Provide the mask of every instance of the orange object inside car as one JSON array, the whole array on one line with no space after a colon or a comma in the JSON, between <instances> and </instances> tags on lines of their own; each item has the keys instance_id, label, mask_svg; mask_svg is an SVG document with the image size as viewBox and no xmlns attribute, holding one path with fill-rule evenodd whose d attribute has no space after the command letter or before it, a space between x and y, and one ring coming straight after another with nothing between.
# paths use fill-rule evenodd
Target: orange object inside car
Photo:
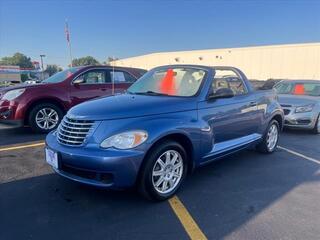
<instances>
[{"instance_id":1,"label":"orange object inside car","mask_svg":"<svg viewBox=\"0 0 320 240\"><path fill-rule=\"evenodd\" d=\"M168 69L166 73L166 74L161 81L160 85L160 89L161 93L167 94L170 95L175 95L176 93L175 80L174 73L173 69Z\"/></svg>"},{"instance_id":2,"label":"orange object inside car","mask_svg":"<svg viewBox=\"0 0 320 240\"><path fill-rule=\"evenodd\" d=\"M294 90L294 94L297 95L301 95L305 94L305 92L304 85L302 84L296 84Z\"/></svg>"}]
</instances>

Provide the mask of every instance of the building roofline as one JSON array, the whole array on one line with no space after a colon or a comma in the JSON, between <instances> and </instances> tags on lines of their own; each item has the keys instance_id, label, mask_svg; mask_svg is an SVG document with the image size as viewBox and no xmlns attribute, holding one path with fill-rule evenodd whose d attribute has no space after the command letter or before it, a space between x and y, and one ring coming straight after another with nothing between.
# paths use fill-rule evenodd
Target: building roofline
<instances>
[{"instance_id":1,"label":"building roofline","mask_svg":"<svg viewBox=\"0 0 320 240\"><path fill-rule=\"evenodd\" d=\"M113 62L117 62L123 60L128 60L140 58L142 57L153 56L168 54L172 54L191 53L204 53L210 51L229 51L246 50L251 49L249 50L262 48L266 49L267 47L268 49L277 48L281 48L300 47L319 46L320 48L320 42L311 42L309 43L303 43L287 44L267 45L260 45L252 46L229 48L222 48L208 49L194 50L168 51L158 52L140 55L121 59L115 61Z\"/></svg>"}]
</instances>

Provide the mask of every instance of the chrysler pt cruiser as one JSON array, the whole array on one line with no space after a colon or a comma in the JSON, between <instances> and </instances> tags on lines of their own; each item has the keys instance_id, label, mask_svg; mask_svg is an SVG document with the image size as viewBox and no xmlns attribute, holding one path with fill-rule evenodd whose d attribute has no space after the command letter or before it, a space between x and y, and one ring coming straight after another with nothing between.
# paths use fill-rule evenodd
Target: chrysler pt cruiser
<instances>
[{"instance_id":1,"label":"chrysler pt cruiser","mask_svg":"<svg viewBox=\"0 0 320 240\"><path fill-rule=\"evenodd\" d=\"M264 153L271 153L275 151L283 123L283 112L273 91L254 91L243 73L238 69L230 67L214 67L187 65L170 65L156 68L148 72L129 88L125 94L106 97L86 102L72 108L63 119L57 130L49 133L46 139L46 160L59 175L77 182L105 188L120 189L136 186L145 197L156 200L163 200L169 198L178 190L186 176L197 167L244 149L253 147Z\"/></svg>"}]
</instances>

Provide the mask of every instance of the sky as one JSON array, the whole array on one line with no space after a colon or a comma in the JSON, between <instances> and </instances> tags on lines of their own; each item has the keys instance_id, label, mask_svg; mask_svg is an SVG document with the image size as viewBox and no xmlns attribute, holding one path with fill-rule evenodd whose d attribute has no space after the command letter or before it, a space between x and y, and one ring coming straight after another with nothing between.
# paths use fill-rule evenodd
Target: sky
<instances>
[{"instance_id":1,"label":"sky","mask_svg":"<svg viewBox=\"0 0 320 240\"><path fill-rule=\"evenodd\" d=\"M37 62L41 53L47 55L44 59L45 64L57 64L64 67L70 63L70 59L64 30L66 18L69 24L73 57L77 58L90 55L102 62L109 56L124 58L156 52L253 46L263 45L315 42L320 42L320 0L312 0L292 1L256 0L194 1L162 0L136 1L78 0L0 0L0 57L9 56L17 52L22 52Z\"/></svg>"}]
</instances>

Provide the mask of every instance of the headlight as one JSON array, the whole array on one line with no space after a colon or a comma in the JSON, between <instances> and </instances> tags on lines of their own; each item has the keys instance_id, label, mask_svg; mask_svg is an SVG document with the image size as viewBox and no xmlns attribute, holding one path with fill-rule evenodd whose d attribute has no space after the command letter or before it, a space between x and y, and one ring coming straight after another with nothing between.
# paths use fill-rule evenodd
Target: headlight
<instances>
[{"instance_id":1,"label":"headlight","mask_svg":"<svg viewBox=\"0 0 320 240\"><path fill-rule=\"evenodd\" d=\"M22 94L24 93L25 89L15 89L17 90L12 90L7 92L2 96L2 100L6 100L10 101L18 97Z\"/></svg>"},{"instance_id":2,"label":"headlight","mask_svg":"<svg viewBox=\"0 0 320 240\"><path fill-rule=\"evenodd\" d=\"M139 131L130 131L117 134L108 138L103 141L100 145L102 148L106 148L113 147L119 149L130 149L138 146L147 140L148 136L147 132L137 130Z\"/></svg>"},{"instance_id":3,"label":"headlight","mask_svg":"<svg viewBox=\"0 0 320 240\"><path fill-rule=\"evenodd\" d=\"M310 104L308 105L296 107L295 112L295 113L299 113L310 112L313 110L314 104Z\"/></svg>"}]
</instances>

